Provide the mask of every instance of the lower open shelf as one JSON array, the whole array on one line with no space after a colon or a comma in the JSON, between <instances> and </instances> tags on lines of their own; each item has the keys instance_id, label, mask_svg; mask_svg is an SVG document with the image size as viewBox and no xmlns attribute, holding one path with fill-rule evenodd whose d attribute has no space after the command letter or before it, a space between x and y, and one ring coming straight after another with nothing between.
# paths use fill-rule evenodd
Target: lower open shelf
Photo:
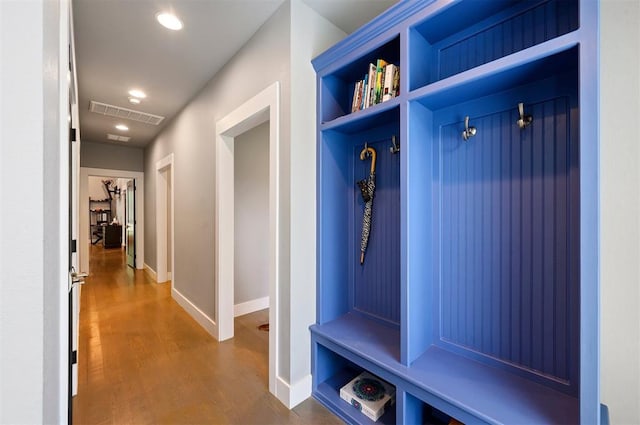
<instances>
[{"instance_id":1,"label":"lower open shelf","mask_svg":"<svg viewBox=\"0 0 640 425\"><path fill-rule=\"evenodd\" d=\"M313 351L314 397L348 423L371 423L371 421L340 398L339 389L360 371L365 370L385 380L396 387L398 397L406 396L419 401L412 403L396 403L392 417L384 416L377 423L404 423L409 418L420 417L425 404L431 406L464 423L490 423L499 424L534 423L539 424L550 423L579 424L579 400L573 397L511 373L456 354L436 346L432 346L409 366L402 365L398 358L399 332L376 324L369 319L350 313L326 324L311 326Z\"/></svg>"},{"instance_id":2,"label":"lower open shelf","mask_svg":"<svg viewBox=\"0 0 640 425\"><path fill-rule=\"evenodd\" d=\"M340 398L340 389L346 384L359 374L361 370L351 364L342 369L318 386L314 392L314 396L335 414L342 419L349 423L374 424L372 423L387 424L396 424L396 409L395 404L388 407L383 415L375 422L370 419L360 412L346 401Z\"/></svg>"}]
</instances>

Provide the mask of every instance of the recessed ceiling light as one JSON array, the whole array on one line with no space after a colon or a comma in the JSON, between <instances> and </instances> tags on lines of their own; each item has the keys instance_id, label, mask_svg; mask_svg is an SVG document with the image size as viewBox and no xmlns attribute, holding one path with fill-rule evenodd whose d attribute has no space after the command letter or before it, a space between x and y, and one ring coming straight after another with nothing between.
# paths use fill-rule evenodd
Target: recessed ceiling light
<instances>
[{"instance_id":1,"label":"recessed ceiling light","mask_svg":"<svg viewBox=\"0 0 640 425\"><path fill-rule=\"evenodd\" d=\"M141 99L131 96L128 98L130 103L135 104L139 104L141 103Z\"/></svg>"},{"instance_id":2,"label":"recessed ceiling light","mask_svg":"<svg viewBox=\"0 0 640 425\"><path fill-rule=\"evenodd\" d=\"M119 124L114 127L117 129L123 131L128 131L129 129L126 125L122 124Z\"/></svg>"},{"instance_id":3,"label":"recessed ceiling light","mask_svg":"<svg viewBox=\"0 0 640 425\"><path fill-rule=\"evenodd\" d=\"M171 13L167 12L161 12L156 15L156 18L159 23L166 28L175 31L183 29L183 24L181 20L175 15Z\"/></svg>"},{"instance_id":4,"label":"recessed ceiling light","mask_svg":"<svg viewBox=\"0 0 640 425\"><path fill-rule=\"evenodd\" d=\"M127 93L133 97L142 99L146 98L146 94L141 90L137 89L132 89Z\"/></svg>"}]
</instances>

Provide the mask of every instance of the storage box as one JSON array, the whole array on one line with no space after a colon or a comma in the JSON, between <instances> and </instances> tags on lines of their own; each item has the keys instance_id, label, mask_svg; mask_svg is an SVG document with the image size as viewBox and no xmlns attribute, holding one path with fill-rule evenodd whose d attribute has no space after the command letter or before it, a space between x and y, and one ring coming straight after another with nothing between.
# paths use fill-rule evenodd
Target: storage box
<instances>
[{"instance_id":1,"label":"storage box","mask_svg":"<svg viewBox=\"0 0 640 425\"><path fill-rule=\"evenodd\" d=\"M340 389L340 397L374 421L376 421L385 413L385 407L395 402L395 387L377 377L372 375L367 372L363 372Z\"/></svg>"}]
</instances>

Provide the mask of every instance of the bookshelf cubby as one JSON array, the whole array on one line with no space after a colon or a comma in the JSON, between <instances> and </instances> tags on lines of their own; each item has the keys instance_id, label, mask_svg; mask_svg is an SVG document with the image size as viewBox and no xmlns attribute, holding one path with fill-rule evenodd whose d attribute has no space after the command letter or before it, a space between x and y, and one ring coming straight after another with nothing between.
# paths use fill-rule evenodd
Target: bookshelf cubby
<instances>
[{"instance_id":1,"label":"bookshelf cubby","mask_svg":"<svg viewBox=\"0 0 640 425\"><path fill-rule=\"evenodd\" d=\"M397 400L390 423L422 423L432 412L467 423L595 423L599 421L597 234L597 110L591 105L597 99L596 56L597 6L586 0L411 1L401 2L312 61L318 74L318 195L317 322L311 328L314 396L349 424L371 422L339 398L339 387L365 369L396 386ZM350 114L354 83L366 65L384 54L401 67L400 95L386 102ZM364 264L358 262L363 203L356 181L366 176L369 163L358 158L366 144L378 151L371 234ZM393 135L400 141L400 152L389 152Z\"/></svg>"},{"instance_id":2,"label":"bookshelf cubby","mask_svg":"<svg viewBox=\"0 0 640 425\"><path fill-rule=\"evenodd\" d=\"M411 58L410 86L412 90L493 61L566 34L578 28L578 0L556 0L534 1L492 0L488 2L476 1L458 2L449 7L444 7L430 19L412 27L410 34Z\"/></svg>"},{"instance_id":3,"label":"bookshelf cubby","mask_svg":"<svg viewBox=\"0 0 640 425\"><path fill-rule=\"evenodd\" d=\"M353 99L353 91L356 82L364 77L368 72L370 63L376 64L377 59L383 59L389 63L400 64L400 59L399 54L400 50L399 35L393 34L391 38L383 41L378 45L365 52L359 57L323 77L323 81L321 87L321 92L319 96L323 99L321 103L321 123L328 122L345 115L351 113L351 103Z\"/></svg>"}]
</instances>

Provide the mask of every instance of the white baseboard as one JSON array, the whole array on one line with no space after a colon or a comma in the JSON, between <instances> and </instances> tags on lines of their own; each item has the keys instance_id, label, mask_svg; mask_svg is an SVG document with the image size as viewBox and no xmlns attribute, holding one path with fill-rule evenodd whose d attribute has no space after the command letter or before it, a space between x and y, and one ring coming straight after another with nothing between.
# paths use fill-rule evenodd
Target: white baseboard
<instances>
[{"instance_id":1,"label":"white baseboard","mask_svg":"<svg viewBox=\"0 0 640 425\"><path fill-rule=\"evenodd\" d=\"M269 296L257 299L234 305L234 317L236 317L262 310L269 308Z\"/></svg>"},{"instance_id":2,"label":"white baseboard","mask_svg":"<svg viewBox=\"0 0 640 425\"><path fill-rule=\"evenodd\" d=\"M157 281L157 274L148 264L144 263L144 271L148 273L153 279Z\"/></svg>"},{"instance_id":3,"label":"white baseboard","mask_svg":"<svg viewBox=\"0 0 640 425\"><path fill-rule=\"evenodd\" d=\"M210 318L189 300L177 290L173 287L172 290L172 298L199 324L212 336L217 340L218 329L215 321Z\"/></svg>"},{"instance_id":4,"label":"white baseboard","mask_svg":"<svg viewBox=\"0 0 640 425\"><path fill-rule=\"evenodd\" d=\"M167 272L167 276L168 280L172 280L172 272Z\"/></svg>"},{"instance_id":5,"label":"white baseboard","mask_svg":"<svg viewBox=\"0 0 640 425\"><path fill-rule=\"evenodd\" d=\"M287 408L292 409L311 396L312 388L312 375L308 374L295 384L291 385L286 382L281 378L277 376L276 389L276 396Z\"/></svg>"}]
</instances>

